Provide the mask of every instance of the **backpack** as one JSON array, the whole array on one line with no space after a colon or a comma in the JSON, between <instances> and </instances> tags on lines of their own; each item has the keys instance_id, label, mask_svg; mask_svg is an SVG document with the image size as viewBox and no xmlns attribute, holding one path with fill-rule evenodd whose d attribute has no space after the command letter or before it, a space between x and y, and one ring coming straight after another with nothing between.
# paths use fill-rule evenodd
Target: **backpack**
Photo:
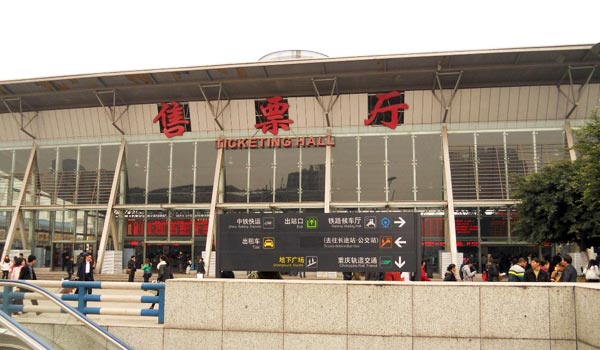
<instances>
[{"instance_id":1,"label":"backpack","mask_svg":"<svg viewBox=\"0 0 600 350\"><path fill-rule=\"evenodd\" d=\"M464 263L462 264L461 265L459 271L459 275L462 281L463 279L464 281L464 275L463 268L465 265L465 263Z\"/></svg>"}]
</instances>

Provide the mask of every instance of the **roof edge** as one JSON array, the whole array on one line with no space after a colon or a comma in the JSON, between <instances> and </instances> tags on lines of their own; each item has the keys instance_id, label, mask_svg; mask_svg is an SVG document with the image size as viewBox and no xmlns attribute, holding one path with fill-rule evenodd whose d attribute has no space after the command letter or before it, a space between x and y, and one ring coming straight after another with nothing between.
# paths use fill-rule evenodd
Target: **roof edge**
<instances>
[{"instance_id":1,"label":"roof edge","mask_svg":"<svg viewBox=\"0 0 600 350\"><path fill-rule=\"evenodd\" d=\"M7 84L35 83L71 79L96 78L125 75L164 73L169 73L193 70L224 69L232 69L245 67L270 66L312 63L332 63L350 61L359 61L384 59L410 58L465 55L507 53L572 50L590 50L595 44L577 44L575 45L547 46L491 49L479 50L439 51L420 53L390 54L382 55L352 56L328 58L320 58L278 61L267 61L212 65L179 67L152 69L147 69L79 74L21 79L0 81L0 85Z\"/></svg>"}]
</instances>

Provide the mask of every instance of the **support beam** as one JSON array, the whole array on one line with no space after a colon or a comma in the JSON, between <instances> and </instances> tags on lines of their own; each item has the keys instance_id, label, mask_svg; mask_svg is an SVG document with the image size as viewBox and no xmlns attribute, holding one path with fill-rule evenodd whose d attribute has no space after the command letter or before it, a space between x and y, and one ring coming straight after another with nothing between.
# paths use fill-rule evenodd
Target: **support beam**
<instances>
[{"instance_id":1,"label":"support beam","mask_svg":"<svg viewBox=\"0 0 600 350\"><path fill-rule=\"evenodd\" d=\"M19 130L27 135L33 139L37 139L33 134L25 129L30 125L32 121L38 117L39 113L36 111L34 115L29 118L24 114L23 109L23 102L20 96L15 98L3 99L2 98L2 102L12 116L15 121L19 127ZM9 102L18 102L18 111L14 111L10 106ZM20 120L15 117L14 114L20 114Z\"/></svg>"},{"instance_id":2,"label":"support beam","mask_svg":"<svg viewBox=\"0 0 600 350\"><path fill-rule=\"evenodd\" d=\"M573 132L569 122L565 120L563 127L565 131L568 150L569 150L570 159L573 163L577 158L577 156L575 151L574 146Z\"/></svg>"},{"instance_id":3,"label":"support beam","mask_svg":"<svg viewBox=\"0 0 600 350\"><path fill-rule=\"evenodd\" d=\"M437 99L441 106L443 111L442 123L446 123L448 113L450 109L460 83L462 77L463 71L453 72L442 72L438 70L435 73L435 78L433 84L432 90L433 96ZM444 95L444 91L440 76L456 76L456 80L452 91L449 99L447 102ZM439 90L440 97L436 95L436 89Z\"/></svg>"},{"instance_id":4,"label":"support beam","mask_svg":"<svg viewBox=\"0 0 600 350\"><path fill-rule=\"evenodd\" d=\"M220 147L217 152L217 153L213 183L213 189L211 197L211 203L209 216L209 220L205 250L205 261L206 277L209 277L210 267L210 263L212 251L212 247L214 239L217 216L217 202L219 198L220 181L224 154L224 150ZM219 272L215 271L216 275ZM217 277L215 276L210 276L211 277Z\"/></svg>"},{"instance_id":5,"label":"support beam","mask_svg":"<svg viewBox=\"0 0 600 350\"><path fill-rule=\"evenodd\" d=\"M21 213L21 207L24 199L27 192L27 187L31 174L36 156L37 149L37 145L35 143L32 148L25 172L23 177L22 186L17 200L14 204L14 209L13 214L9 228L7 233L2 255L3 256L7 256L12 246L14 238L14 233L15 227L19 224ZM21 228L21 234L24 240L24 235L23 228Z\"/></svg>"},{"instance_id":6,"label":"support beam","mask_svg":"<svg viewBox=\"0 0 600 350\"><path fill-rule=\"evenodd\" d=\"M458 266L460 266L460 262L458 261L458 257L455 222L453 191L451 175L450 158L449 154L448 131L446 124L442 128L442 145L444 169L444 182L446 193L446 197L448 205L448 240L446 246L446 251L450 248L452 258L452 262Z\"/></svg>"},{"instance_id":7,"label":"support beam","mask_svg":"<svg viewBox=\"0 0 600 350\"><path fill-rule=\"evenodd\" d=\"M324 213L330 213L331 201L331 185L332 173L331 168L332 146L327 144L326 149L326 153L325 166L326 164L325 173L325 178L324 201ZM327 136L331 136L331 129L327 129Z\"/></svg>"},{"instance_id":8,"label":"support beam","mask_svg":"<svg viewBox=\"0 0 600 350\"><path fill-rule=\"evenodd\" d=\"M559 93L566 97L569 104L570 108L564 118L565 120L569 119L569 118L576 109L582 96L582 92L585 87L587 87L593 75L598 67L597 65L593 66L584 66L578 67L568 66L568 69L563 76L559 82L557 86ZM585 81L581 84L577 90L575 90L572 73L577 70L589 70L589 73ZM561 87L562 81L566 78L564 77L568 77L569 85L569 90L568 94L564 92Z\"/></svg>"},{"instance_id":9,"label":"support beam","mask_svg":"<svg viewBox=\"0 0 600 350\"><path fill-rule=\"evenodd\" d=\"M225 110L230 104L231 101L227 93L224 88L222 82L217 84L203 85L204 84L197 85L200 89L203 96L205 102L207 102L211 113L213 117L215 122L221 131L224 130L223 126L218 120L222 115ZM208 89L217 89L217 94L216 105L208 97ZM221 103L222 101L221 97L223 96L226 102L223 106Z\"/></svg>"},{"instance_id":10,"label":"support beam","mask_svg":"<svg viewBox=\"0 0 600 350\"><path fill-rule=\"evenodd\" d=\"M109 199L106 208L106 214L103 226L100 242L98 249L98 253L96 265L98 273L101 273L102 269L103 260L106 248L108 237L112 223L110 222L114 220L113 209L117 195L120 178L121 170L123 163L126 145L126 141L124 139L121 143L114 174Z\"/></svg>"},{"instance_id":11,"label":"support beam","mask_svg":"<svg viewBox=\"0 0 600 350\"><path fill-rule=\"evenodd\" d=\"M117 124L123 116L127 111L129 107L121 97L117 93L115 89L109 90L103 90L94 92L99 102L103 108L107 116L110 120L114 128L118 130L122 134L120 135L125 135L125 133ZM122 111L118 117L116 117L116 108L117 98L120 100L121 104L125 105L125 109ZM102 100L101 96L105 95L109 95L112 97L110 103L105 104Z\"/></svg>"},{"instance_id":12,"label":"support beam","mask_svg":"<svg viewBox=\"0 0 600 350\"><path fill-rule=\"evenodd\" d=\"M312 82L316 97L318 103L325 115L326 119L327 127L331 127L329 115L333 107L339 98L339 92L337 84L337 77L327 78L318 79L312 78ZM331 90L329 93L329 100L326 106L318 85L325 84L331 84Z\"/></svg>"}]
</instances>

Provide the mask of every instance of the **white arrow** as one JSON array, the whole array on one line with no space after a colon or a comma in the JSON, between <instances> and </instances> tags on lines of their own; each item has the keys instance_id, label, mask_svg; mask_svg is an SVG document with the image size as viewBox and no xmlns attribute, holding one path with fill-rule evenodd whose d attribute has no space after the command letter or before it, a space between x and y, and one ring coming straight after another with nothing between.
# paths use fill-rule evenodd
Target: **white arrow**
<instances>
[{"instance_id":1,"label":"white arrow","mask_svg":"<svg viewBox=\"0 0 600 350\"><path fill-rule=\"evenodd\" d=\"M398 227L403 227L403 226L406 222L402 217L398 217L399 220L394 221L395 224L398 224Z\"/></svg>"},{"instance_id":2,"label":"white arrow","mask_svg":"<svg viewBox=\"0 0 600 350\"><path fill-rule=\"evenodd\" d=\"M398 247L402 248L402 245L400 244L404 244L408 243L404 240L402 240L402 237L398 237L395 241L395 243Z\"/></svg>"},{"instance_id":3,"label":"white arrow","mask_svg":"<svg viewBox=\"0 0 600 350\"><path fill-rule=\"evenodd\" d=\"M395 261L395 265L400 269L404 266L406 262L402 262L401 256L399 256L398 261Z\"/></svg>"}]
</instances>

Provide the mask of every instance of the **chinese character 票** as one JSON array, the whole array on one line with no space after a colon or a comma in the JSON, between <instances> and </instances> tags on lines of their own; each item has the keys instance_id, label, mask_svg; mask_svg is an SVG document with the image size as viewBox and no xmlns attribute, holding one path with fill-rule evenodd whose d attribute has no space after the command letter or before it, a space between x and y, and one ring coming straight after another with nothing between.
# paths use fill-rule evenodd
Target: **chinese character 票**
<instances>
[{"instance_id":1,"label":"chinese character \u7968","mask_svg":"<svg viewBox=\"0 0 600 350\"><path fill-rule=\"evenodd\" d=\"M395 129L399 123L399 119L398 114L399 110L405 110L410 107L405 103L401 103L390 105L383 107L384 102L396 97L400 97L402 94L398 91L392 91L388 93L375 95L378 99L374 107L370 113L369 119L364 120L364 125L371 125L376 121L378 114L389 112L391 113L391 121L386 121L382 120L381 124L390 128Z\"/></svg>"},{"instance_id":2,"label":"chinese character \u7968","mask_svg":"<svg viewBox=\"0 0 600 350\"><path fill-rule=\"evenodd\" d=\"M177 102L173 102L169 103L163 103L159 112L153 120L153 123L160 121L161 128L165 135L169 138L176 136L181 136L186 130L186 125L191 121L184 119L184 107Z\"/></svg>"},{"instance_id":3,"label":"chinese character \u7968","mask_svg":"<svg viewBox=\"0 0 600 350\"><path fill-rule=\"evenodd\" d=\"M280 127L285 130L290 130L289 124L293 124L293 120L288 119L284 119L284 115L289 108L289 104L282 101L283 97L278 96L267 99L267 106L261 104L259 107L263 115L268 120L265 122L257 123L254 128L262 129L263 133L271 132L273 135L277 135Z\"/></svg>"}]
</instances>

